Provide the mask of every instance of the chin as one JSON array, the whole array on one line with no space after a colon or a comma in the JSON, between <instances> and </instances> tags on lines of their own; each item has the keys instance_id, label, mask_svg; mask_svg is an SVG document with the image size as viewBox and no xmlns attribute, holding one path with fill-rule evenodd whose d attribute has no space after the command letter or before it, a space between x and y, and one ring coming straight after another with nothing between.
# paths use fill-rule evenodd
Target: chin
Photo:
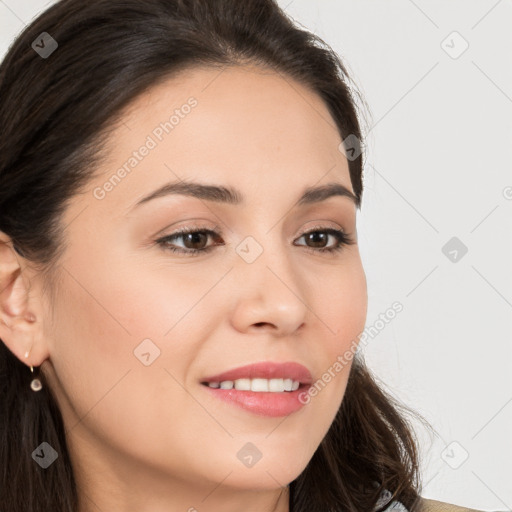
<instances>
[{"instance_id":1,"label":"chin","mask_svg":"<svg viewBox=\"0 0 512 512\"><path fill-rule=\"evenodd\" d=\"M228 479L231 485L238 487L248 487L260 490L271 490L288 485L302 473L309 462L310 458L297 460L290 460L290 452L282 452L266 459L262 457L252 468L238 468L232 473Z\"/></svg>"}]
</instances>

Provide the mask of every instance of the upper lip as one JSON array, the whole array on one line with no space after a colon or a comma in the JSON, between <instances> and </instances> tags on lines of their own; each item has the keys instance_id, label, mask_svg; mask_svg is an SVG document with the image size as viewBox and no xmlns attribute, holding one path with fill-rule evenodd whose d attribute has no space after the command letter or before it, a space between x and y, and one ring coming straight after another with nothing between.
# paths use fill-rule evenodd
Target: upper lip
<instances>
[{"instance_id":1,"label":"upper lip","mask_svg":"<svg viewBox=\"0 0 512 512\"><path fill-rule=\"evenodd\" d=\"M238 379L247 378L251 379L256 378L274 379L283 378L289 378L302 384L312 384L312 376L309 370L304 366L295 362L286 362L282 363L270 362L259 362L232 369L223 373L203 378L201 382L214 382L233 381Z\"/></svg>"}]
</instances>

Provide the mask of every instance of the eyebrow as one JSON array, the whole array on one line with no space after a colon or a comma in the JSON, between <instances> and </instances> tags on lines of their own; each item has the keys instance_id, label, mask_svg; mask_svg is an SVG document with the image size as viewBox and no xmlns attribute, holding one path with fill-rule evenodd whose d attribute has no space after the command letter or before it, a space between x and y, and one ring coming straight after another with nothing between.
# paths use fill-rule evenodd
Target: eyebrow
<instances>
[{"instance_id":1,"label":"eyebrow","mask_svg":"<svg viewBox=\"0 0 512 512\"><path fill-rule=\"evenodd\" d=\"M169 195L183 195L193 197L204 200L235 205L240 205L244 204L243 194L235 188L218 185L209 185L183 180L182 181L168 183L147 195L138 201L132 209L157 198ZM307 205L320 202L334 196L347 197L359 208L359 200L348 188L339 183L329 183L315 187L306 187L303 191L297 203L300 206Z\"/></svg>"}]
</instances>

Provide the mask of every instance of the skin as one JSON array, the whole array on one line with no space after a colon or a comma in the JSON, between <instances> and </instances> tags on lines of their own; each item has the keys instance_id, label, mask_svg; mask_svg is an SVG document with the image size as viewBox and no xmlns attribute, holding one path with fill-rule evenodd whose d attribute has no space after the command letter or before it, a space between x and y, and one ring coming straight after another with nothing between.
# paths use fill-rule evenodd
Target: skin
<instances>
[{"instance_id":1,"label":"skin","mask_svg":"<svg viewBox=\"0 0 512 512\"><path fill-rule=\"evenodd\" d=\"M348 197L335 196L311 206L295 205L304 188L337 181L352 190L347 160L338 147L342 140L322 99L308 89L269 70L246 65L238 68L189 70L148 90L132 104L108 142L109 155L84 193L73 197L63 216L67 246L58 266L58 282L53 302L43 293L44 278L13 250L6 234L0 234L2 284L0 336L9 349L27 365L40 366L56 396L63 416L80 498L80 512L107 511L288 511L288 485L304 470L331 424L342 401L350 367L346 366L309 404L285 418L263 417L210 397L200 378L253 362L266 361L296 361L308 367L316 381L363 330L367 311L367 289L356 236L356 207ZM154 128L193 95L199 103L137 166L100 201L92 194L141 146ZM161 197L131 210L138 200L167 182L185 179L234 187L244 195L246 206L218 203L180 195ZM180 227L213 229L221 227L220 243L213 238L190 245L184 237L173 240L175 247L219 246L200 256L173 253L154 242ZM329 255L314 251L316 247L337 245L333 236L315 245L302 234L318 226L342 229L357 242ZM147 337L160 349L160 356L147 367L134 355L134 349ZM255 262L247 263L234 249L249 235L264 249ZM249 441L263 454L251 469L242 464L236 454Z\"/></svg>"}]
</instances>

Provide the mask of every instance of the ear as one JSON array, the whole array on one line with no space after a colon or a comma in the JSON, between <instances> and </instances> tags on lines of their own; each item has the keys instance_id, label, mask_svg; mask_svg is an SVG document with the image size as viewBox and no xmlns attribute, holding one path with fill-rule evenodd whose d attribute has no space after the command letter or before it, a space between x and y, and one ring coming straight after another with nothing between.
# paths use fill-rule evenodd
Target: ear
<instances>
[{"instance_id":1,"label":"ear","mask_svg":"<svg viewBox=\"0 0 512 512\"><path fill-rule=\"evenodd\" d=\"M28 366L40 366L49 355L43 335L42 322L44 314L41 297L37 296L36 290L41 288L31 286L31 270L24 263L24 259L14 250L12 242L9 236L0 231L0 339L18 359ZM25 357L26 351L30 351L29 358Z\"/></svg>"}]
</instances>

